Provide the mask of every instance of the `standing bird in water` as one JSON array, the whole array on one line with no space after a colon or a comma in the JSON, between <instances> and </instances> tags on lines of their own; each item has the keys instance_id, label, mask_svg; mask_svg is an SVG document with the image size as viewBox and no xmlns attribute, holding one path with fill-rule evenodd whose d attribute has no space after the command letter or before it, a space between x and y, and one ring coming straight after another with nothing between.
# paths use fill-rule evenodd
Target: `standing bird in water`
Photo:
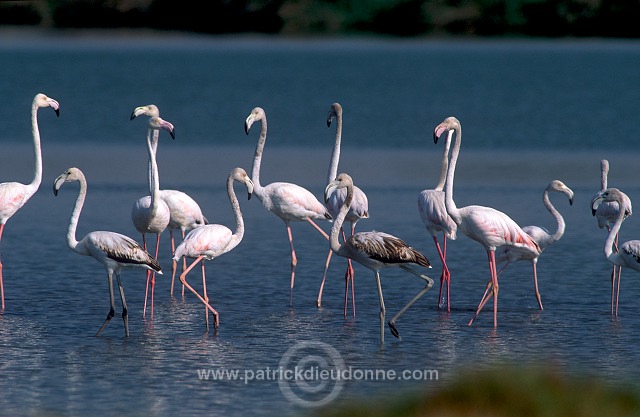
<instances>
[{"instance_id":1,"label":"standing bird in water","mask_svg":"<svg viewBox=\"0 0 640 417\"><path fill-rule=\"evenodd\" d=\"M342 131L342 116L343 112L342 107L339 103L333 103L329 112L327 120L327 127L329 127L334 119L336 119L336 135L327 180L327 184L336 178L340 156L340 152ZM360 219L369 218L369 214L368 199L366 195L361 189L354 185L354 197L345 220L351 223L351 235L355 234L355 228L356 224ZM353 315L355 317L356 312L354 292L354 271L350 259L348 259L348 266L345 276L345 287L344 314L345 318L347 314L348 295L349 283L351 283L351 292ZM326 207L333 218L336 218L346 196L346 189L340 189L330 195L326 203ZM331 256L333 252L329 250L322 281L319 292L316 305L320 308L321 304L322 294L327 272L330 262ZM346 241L346 237L342 228L341 232L344 240Z\"/></svg>"},{"instance_id":2,"label":"standing bird in water","mask_svg":"<svg viewBox=\"0 0 640 417\"><path fill-rule=\"evenodd\" d=\"M604 253L607 260L614 265L621 267L627 267L640 272L640 264L638 261L640 258L640 240L635 240L627 241L620 245L618 251L613 250L620 228L625 218L632 214L632 207L630 199L626 194L615 188L609 188L598 194L592 201L592 213L595 215L600 204L614 202L618 204L619 212L614 222L609 231L604 247ZM618 316L618 299L620 284L619 279L615 303L615 310L614 314Z\"/></svg>"},{"instance_id":3,"label":"standing bird in water","mask_svg":"<svg viewBox=\"0 0 640 417\"><path fill-rule=\"evenodd\" d=\"M10 182L0 183L0 242L1 244L3 230L6 223L31 197L38 189L41 183L42 177L42 157L40 139L40 134L38 124L38 109L44 107L49 107L53 108L57 116L59 116L59 103L55 100L39 92L34 98L32 103L31 114L34 157L35 159L33 179L30 184L24 184L16 182ZM2 311L5 307L2 268L2 263L0 258L0 294Z\"/></svg>"},{"instance_id":4,"label":"standing bird in water","mask_svg":"<svg viewBox=\"0 0 640 417\"><path fill-rule=\"evenodd\" d=\"M104 265L108 274L110 301L110 310L103 324L96 334L97 337L115 315L115 305L113 285L113 275L116 274L122 305L122 316L125 328L125 337L129 336L127 305L120 277L120 269L127 267L133 267L146 269L161 274L161 268L158 262L134 240L125 235L108 231L95 231L88 234L80 241L76 241L76 231L79 218L87 194L87 182L81 170L77 168L70 168L55 179L53 185L53 191L56 196L63 183L75 181L79 182L79 191L71 217L67 234L67 241L69 248L80 255L91 256Z\"/></svg>"},{"instance_id":5,"label":"standing bird in water","mask_svg":"<svg viewBox=\"0 0 640 417\"><path fill-rule=\"evenodd\" d=\"M290 224L293 221L305 221L310 224L328 240L329 236L313 221L317 219L330 220L331 216L324 205L309 191L298 185L285 182L274 182L263 187L260 183L260 169L262 156L266 140L267 130L267 121L265 112L261 107L255 107L245 121L245 133L248 134L251 127L257 121L261 121L261 130L255 152L251 176L254 186L254 193L266 209L276 215L284 221L289 240L291 251L291 272L289 305L293 307L293 291L297 261Z\"/></svg>"},{"instance_id":6,"label":"standing bird in water","mask_svg":"<svg viewBox=\"0 0 640 417\"><path fill-rule=\"evenodd\" d=\"M381 232L374 231L368 232L359 232L353 235L341 245L339 241L339 234L354 197L354 187L352 179L349 175L342 173L334 180L328 184L325 190L325 201L335 190L346 189L346 197L331 229L330 242L330 248L336 254L353 260L373 271L376 281L380 306L380 343L384 344L384 323L386 311L384 303L379 271L384 268L393 267L399 267L425 280L427 284L423 290L388 323L394 336L400 337L395 325L395 320L412 304L432 287L433 283L432 279L409 268L407 264L416 264L427 268L431 268L429 261L420 253L395 236Z\"/></svg>"},{"instance_id":7,"label":"standing bird in water","mask_svg":"<svg viewBox=\"0 0 640 417\"><path fill-rule=\"evenodd\" d=\"M601 202L593 214L597 219L599 229L606 228L608 233L611 229L611 226L615 221L620 211L618 202L615 201ZM621 276L622 266L613 263L611 278L611 315L617 315L617 295L619 292L619 284ZM608 180L609 164L608 160L604 159L601 162L601 189L593 198L595 199L608 188ZM618 236L616 235L613 245L613 251L618 252Z\"/></svg>"},{"instance_id":8,"label":"standing bird in water","mask_svg":"<svg viewBox=\"0 0 640 417\"><path fill-rule=\"evenodd\" d=\"M535 257L540 256L541 250L537 243L517 225L517 223L504 213L489 207L474 205L458 208L453 199L453 188L456 165L461 145L461 124L455 117L448 117L434 129L434 138L436 142L444 134L451 135L455 134L455 140L451 155L445 189L445 204L447 212L456 224L460 231L483 246L487 253L491 278L492 291L487 296L482 298L475 314L468 324L471 325L488 300L493 296L494 328L497 327L498 287L495 252L498 247L505 246L510 250L523 253L522 256Z\"/></svg>"},{"instance_id":9,"label":"standing bird in water","mask_svg":"<svg viewBox=\"0 0 640 417\"><path fill-rule=\"evenodd\" d=\"M171 256L175 251L175 247L174 230L180 230L182 239L184 240L186 232L200 226L208 223L198 203L191 197L182 191L170 189L159 189L159 197L167 204L170 212L170 218L168 226L171 243ZM159 108L151 103L150 105L136 107L130 116L130 120L142 115L145 115L150 117L159 116ZM153 148L154 155L157 155L159 130L153 130L153 134L151 137L147 136ZM172 260L171 296L173 295L174 283L177 267L176 261ZM182 270L186 270L186 258L183 262ZM184 296L184 285L181 292Z\"/></svg>"},{"instance_id":10,"label":"standing bird in water","mask_svg":"<svg viewBox=\"0 0 640 417\"><path fill-rule=\"evenodd\" d=\"M536 226L526 226L521 229L534 239L542 251L547 247L559 240L564 234L566 225L562 216L550 201L549 194L550 191L562 193L568 197L571 206L573 203L573 198L574 194L572 190L559 180L553 180L547 186L543 194L543 202L545 206L555 219L557 224L557 229L555 233L551 234L543 228ZM535 256L530 253L511 250L509 247L503 246L496 250L496 261L498 264L506 262L503 266L497 273L499 276L513 261L527 260L531 260L534 280L534 288L535 294L540 310L543 310L540 294L538 289L537 272L537 262L539 256ZM491 286L491 280L487 285L483 299L486 297Z\"/></svg>"},{"instance_id":11,"label":"standing bird in water","mask_svg":"<svg viewBox=\"0 0 640 417\"><path fill-rule=\"evenodd\" d=\"M448 157L451 140L450 136L447 136L442 156L441 169L439 181L434 189L428 189L421 191L418 197L418 206L420 217L426 228L432 237L442 264L442 270L440 280L440 289L438 299L438 308L440 309L443 302L443 287L446 282L446 301L447 311L450 312L450 273L446 261L447 238L454 240L456 239L457 225L447 213L445 205L445 194L443 190L445 184L448 166ZM441 247L438 241L438 235L440 232L443 236L443 243Z\"/></svg>"},{"instance_id":12,"label":"standing bird in water","mask_svg":"<svg viewBox=\"0 0 640 417\"><path fill-rule=\"evenodd\" d=\"M161 129L168 131L173 140L175 139L174 126L169 122L162 119L158 116L154 116L149 119L149 133L147 137L147 146L149 161L149 170L148 175L150 195L138 199L134 204L132 208L131 215L133 223L137 231L141 233L144 249L147 250L146 235L148 233L156 234L155 256L157 260L159 249L160 237L169 224L170 216L170 211L167 205L159 196L159 176L155 152L149 139L152 131L157 131ZM151 282L151 310L153 314L155 279L155 273L147 271L147 279L143 312L143 316L146 315L146 310L148 294L149 282Z\"/></svg>"},{"instance_id":13,"label":"standing bird in water","mask_svg":"<svg viewBox=\"0 0 640 417\"><path fill-rule=\"evenodd\" d=\"M233 232L225 226L217 224L209 224L193 229L188 234L176 250L173 259L178 262L182 258L196 258L189 267L179 276L181 282L205 304L206 324L207 332L209 328L209 309L214 314L214 330L219 327L219 313L209 305L206 287L205 260L212 260L234 249L241 242L244 235L244 223L238 200L233 187L234 180L246 185L249 200L254 190L253 183L243 168L235 168L229 175L227 181L227 191L236 220L236 231ZM203 289L203 296L199 295L186 281L186 274L199 262L201 262Z\"/></svg>"}]
</instances>

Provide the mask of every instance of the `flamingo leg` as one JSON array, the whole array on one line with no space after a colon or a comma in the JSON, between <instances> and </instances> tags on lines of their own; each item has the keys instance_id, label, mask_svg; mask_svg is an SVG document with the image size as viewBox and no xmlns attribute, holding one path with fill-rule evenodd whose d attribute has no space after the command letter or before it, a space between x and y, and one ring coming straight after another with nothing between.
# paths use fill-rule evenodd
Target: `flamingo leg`
<instances>
[{"instance_id":1,"label":"flamingo leg","mask_svg":"<svg viewBox=\"0 0 640 417\"><path fill-rule=\"evenodd\" d=\"M143 307L143 317L146 317L147 302L148 298L148 293L151 274L151 270L147 270L146 273L146 280L145 295L145 299ZM142 233L143 249L147 250L146 235Z\"/></svg>"},{"instance_id":2,"label":"flamingo leg","mask_svg":"<svg viewBox=\"0 0 640 417\"><path fill-rule=\"evenodd\" d=\"M124 322L125 330L125 337L129 337L128 315L128 311L123 288L119 272L116 272L116 277L120 295L122 304L122 317ZM113 290L111 293L113 297Z\"/></svg>"},{"instance_id":3,"label":"flamingo leg","mask_svg":"<svg viewBox=\"0 0 640 417\"><path fill-rule=\"evenodd\" d=\"M95 336L98 336L104 329L109 322L115 315L115 304L113 286L112 271L108 271L108 279L110 298L110 310L107 317L98 331Z\"/></svg>"},{"instance_id":4,"label":"flamingo leg","mask_svg":"<svg viewBox=\"0 0 640 417\"><path fill-rule=\"evenodd\" d=\"M316 304L317 307L321 307L321 303L322 295L327 274L333 251L330 249L325 263L325 267L322 280L319 291L317 299Z\"/></svg>"},{"instance_id":5,"label":"flamingo leg","mask_svg":"<svg viewBox=\"0 0 640 417\"><path fill-rule=\"evenodd\" d=\"M400 339L399 333L395 325L396 320L402 315L432 287L434 283L432 279L425 275L417 273L410 268L404 265L400 265L400 267L413 274L419 277L427 282L424 288L420 291L396 314L392 318L388 323L391 331L394 336Z\"/></svg>"},{"instance_id":6,"label":"flamingo leg","mask_svg":"<svg viewBox=\"0 0 640 417\"><path fill-rule=\"evenodd\" d=\"M201 264L201 269L203 288L203 297L207 304L208 304L209 300L207 293L206 284L205 263L204 259L200 262ZM207 307L205 307L206 329L209 330L209 311Z\"/></svg>"},{"instance_id":7,"label":"flamingo leg","mask_svg":"<svg viewBox=\"0 0 640 417\"><path fill-rule=\"evenodd\" d=\"M156 273L154 270L151 275L151 316L153 319L154 309L154 297L155 281ZM158 259L160 242L160 234L157 234L156 243L155 253L155 257L156 261Z\"/></svg>"},{"instance_id":8,"label":"flamingo leg","mask_svg":"<svg viewBox=\"0 0 640 417\"><path fill-rule=\"evenodd\" d=\"M443 285L446 281L447 287L447 312L450 312L449 286L450 278L450 273L446 264L446 238L445 236L444 245L445 249L443 250L440 246L436 236L432 236L434 241L442 264L442 271L440 279L440 287L438 301L438 309L441 309L442 299Z\"/></svg>"},{"instance_id":9,"label":"flamingo leg","mask_svg":"<svg viewBox=\"0 0 640 417\"><path fill-rule=\"evenodd\" d=\"M0 286L1 306L3 311L5 309L4 292L3 284L2 271L2 265L1 256L0 259ZM0 244L2 237L2 233L4 229L4 223L0 223Z\"/></svg>"},{"instance_id":10,"label":"flamingo leg","mask_svg":"<svg viewBox=\"0 0 640 417\"><path fill-rule=\"evenodd\" d=\"M532 267L534 279L534 289L536 297L540 310L543 310L543 306L541 300L541 298L538 287L537 272L537 262L538 258L534 258L532 261Z\"/></svg>"},{"instance_id":11,"label":"flamingo leg","mask_svg":"<svg viewBox=\"0 0 640 417\"><path fill-rule=\"evenodd\" d=\"M306 220L320 233L328 240L330 240L330 239L327 233L315 223L312 219L308 218Z\"/></svg>"},{"instance_id":12,"label":"flamingo leg","mask_svg":"<svg viewBox=\"0 0 640 417\"><path fill-rule=\"evenodd\" d=\"M172 273L171 284L170 295L173 296L174 288L174 284L175 276L177 268L177 261L172 259ZM175 241L173 233L173 229L170 229L169 233L170 233L171 246L171 250L172 258L175 251Z\"/></svg>"},{"instance_id":13,"label":"flamingo leg","mask_svg":"<svg viewBox=\"0 0 640 417\"><path fill-rule=\"evenodd\" d=\"M621 268L622 267L618 266L617 286L616 292L615 307L615 315L617 318L618 314L618 307L619 295L621 279Z\"/></svg>"},{"instance_id":14,"label":"flamingo leg","mask_svg":"<svg viewBox=\"0 0 640 417\"><path fill-rule=\"evenodd\" d=\"M355 298L354 281L354 277L355 273L352 264L351 259L347 258L348 265L347 270L345 274L345 292L344 315L345 319L347 315L348 299L348 293L349 283L351 283L351 295L352 301L353 317L356 317ZM352 221L351 226L351 235L353 236L355 229L355 225ZM342 231L343 241L346 242L346 236L343 228Z\"/></svg>"},{"instance_id":15,"label":"flamingo leg","mask_svg":"<svg viewBox=\"0 0 640 417\"><path fill-rule=\"evenodd\" d=\"M218 312L209 305L207 301L190 286L186 281L186 276L193 267L199 262L204 259L204 256L200 256L195 259L193 263L186 268L182 273L179 278L182 284L190 290L199 300L203 302L208 309L213 313L214 317L214 329L217 329L219 324L219 317Z\"/></svg>"},{"instance_id":16,"label":"flamingo leg","mask_svg":"<svg viewBox=\"0 0 640 417\"><path fill-rule=\"evenodd\" d=\"M381 285L380 277L378 271L375 271L375 275L376 281L379 300L380 306L380 311L379 315L380 319L380 344L383 345L384 343L384 324L386 312Z\"/></svg>"},{"instance_id":17,"label":"flamingo leg","mask_svg":"<svg viewBox=\"0 0 640 417\"><path fill-rule=\"evenodd\" d=\"M297 259L293 243L293 239L291 229L289 222L285 222L287 232L289 240L291 252L291 268L290 291L290 300L289 304L290 308L293 307L293 292L295 277L295 271L297 263Z\"/></svg>"},{"instance_id":18,"label":"flamingo leg","mask_svg":"<svg viewBox=\"0 0 640 417\"><path fill-rule=\"evenodd\" d=\"M488 254L490 270L491 274L491 281L488 285L484 295L478 307L476 312L467 326L471 326L484 306L488 301L492 297L494 297L494 328L498 327L497 326L497 312L498 282L495 259L495 252L492 250L487 250ZM491 285L491 293L486 293Z\"/></svg>"},{"instance_id":19,"label":"flamingo leg","mask_svg":"<svg viewBox=\"0 0 640 417\"><path fill-rule=\"evenodd\" d=\"M186 270L187 266L186 258L183 258L183 262L182 269L183 273ZM185 230L183 229L181 229L182 239L183 242L185 238ZM185 288L184 284L183 286L182 284L182 290L181 294L184 299Z\"/></svg>"}]
</instances>

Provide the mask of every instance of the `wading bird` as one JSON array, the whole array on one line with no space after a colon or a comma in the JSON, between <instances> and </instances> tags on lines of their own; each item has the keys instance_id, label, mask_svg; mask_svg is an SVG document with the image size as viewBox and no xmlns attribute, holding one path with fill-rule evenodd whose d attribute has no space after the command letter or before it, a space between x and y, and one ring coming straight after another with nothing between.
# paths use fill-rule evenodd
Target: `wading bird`
<instances>
[{"instance_id":1,"label":"wading bird","mask_svg":"<svg viewBox=\"0 0 640 417\"><path fill-rule=\"evenodd\" d=\"M251 127L257 121L261 121L261 129L255 152L251 176L254 186L254 193L266 209L279 217L285 224L291 250L291 272L289 305L293 307L293 291L297 261L290 224L293 221L305 221L310 224L328 240L329 236L313 221L319 219L330 220L331 216L324 205L308 190L296 184L285 182L274 182L263 187L260 183L260 169L262 156L266 140L267 130L267 121L265 112L261 107L255 107L245 121L245 133L248 134Z\"/></svg>"},{"instance_id":2,"label":"wading bird","mask_svg":"<svg viewBox=\"0 0 640 417\"><path fill-rule=\"evenodd\" d=\"M605 256L610 263L619 267L628 267L640 272L640 240L635 240L627 241L620 245L617 251L614 250L620 228L624 220L632 214L632 207L630 199L626 194L615 188L609 188L598 194L592 201L592 213L595 215L600 204L614 202L618 204L618 214L613 224L610 228L604 247ZM618 278L618 285L615 300L615 309L612 313L618 316L618 301L620 285L620 281Z\"/></svg>"},{"instance_id":3,"label":"wading bird","mask_svg":"<svg viewBox=\"0 0 640 417\"><path fill-rule=\"evenodd\" d=\"M352 179L348 174L342 173L333 181L328 184L325 190L325 200L338 189L346 189L346 197L331 229L330 242L330 248L336 254L353 260L373 271L376 282L380 307L380 343L384 344L384 323L386 312L379 273L380 269L391 267L399 267L419 277L427 282L425 288L404 308L390 320L389 325L394 336L400 337L394 322L412 304L432 287L433 283L432 279L409 268L406 264L416 264L427 268L431 268L429 261L419 252L408 245L401 239L389 234L376 231L355 233L341 245L339 241L340 231L354 197L354 188Z\"/></svg>"},{"instance_id":4,"label":"wading bird","mask_svg":"<svg viewBox=\"0 0 640 417\"><path fill-rule=\"evenodd\" d=\"M176 248L174 236L174 230L180 230L182 239L184 240L186 232L200 226L208 223L198 203L190 196L182 191L171 189L159 189L159 197L166 203L170 211L170 218L168 226L171 243L171 256L174 253ZM150 117L159 116L159 108L151 103L150 105L136 107L130 116L130 120L142 115L145 115ZM153 135L147 139L151 142L154 154L157 154L159 130L153 130ZM171 296L173 295L174 283L177 267L176 261L172 260ZM186 268L186 258L182 266L183 272ZM181 292L184 296L184 285Z\"/></svg>"},{"instance_id":5,"label":"wading bird","mask_svg":"<svg viewBox=\"0 0 640 417\"><path fill-rule=\"evenodd\" d=\"M155 153L149 138L152 132L161 129L168 131L172 138L175 139L174 126L169 122L162 119L158 116L154 116L149 119L147 142L147 146L149 161L148 165L149 169L148 175L150 195L138 199L134 204L131 211L131 217L136 230L141 233L144 249L147 250L146 233L156 234L155 258L157 259L159 251L160 237L169 224L170 216L170 211L168 205L159 197L159 176ZM143 316L146 315L149 282L151 282L151 310L153 314L155 279L155 274L148 270L146 275L147 279L143 312Z\"/></svg>"},{"instance_id":6,"label":"wading bird","mask_svg":"<svg viewBox=\"0 0 640 417\"><path fill-rule=\"evenodd\" d=\"M34 156L35 161L33 179L30 184L24 184L16 182L10 182L0 183L0 242L1 244L3 230L6 223L31 197L38 189L40 185L42 177L42 157L40 139L40 134L38 124L38 109L44 107L49 107L53 108L57 116L59 116L59 103L55 100L39 92L34 98L32 103L31 114L32 129ZM0 261L0 294L2 311L5 307L2 268L3 268L1 258Z\"/></svg>"},{"instance_id":7,"label":"wading bird","mask_svg":"<svg viewBox=\"0 0 640 417\"><path fill-rule=\"evenodd\" d=\"M214 314L214 328L217 329L219 325L219 313L209 305L206 287L205 260L212 260L232 250L241 242L244 235L244 223L238 200L233 187L234 180L246 185L249 200L253 192L253 183L243 168L235 168L229 175L227 181L227 191L236 221L236 231L234 232L225 226L217 224L209 224L191 230L176 250L173 259L178 262L182 258L196 258L179 277L180 281L205 304L206 324L207 332L209 328L209 309ZM199 295L186 281L186 274L199 262L201 262L203 289L203 296Z\"/></svg>"},{"instance_id":8,"label":"wading bird","mask_svg":"<svg viewBox=\"0 0 640 417\"><path fill-rule=\"evenodd\" d=\"M332 103L327 120L327 127L329 127L334 119L336 120L336 131L335 142L333 150L327 180L327 184L336 178L339 163L342 132L342 117L343 111L342 106L338 103ZM369 214L368 199L366 195L361 189L354 185L354 197L345 220L351 224L351 235L355 234L355 226L360 219L369 218ZM355 317L356 311L354 289L354 271L350 259L347 259L348 263L348 267L345 276L345 285L344 316L346 317L347 311L349 283L351 283L351 292L353 315ZM330 195L327 201L326 206L331 216L335 218L339 211L346 196L346 189L340 189ZM327 258L324 272L316 304L320 308L324 285L332 253L330 249ZM346 239L343 228L341 231L344 241Z\"/></svg>"},{"instance_id":9,"label":"wading bird","mask_svg":"<svg viewBox=\"0 0 640 417\"><path fill-rule=\"evenodd\" d=\"M91 256L104 265L108 275L110 299L110 310L104 322L96 334L97 337L104 329L108 323L115 315L115 305L113 285L113 276L115 273L120 294L122 305L122 316L125 328L125 336L129 337L128 312L124 292L120 277L120 269L127 267L143 268L161 274L161 268L158 262L132 238L118 233L107 231L95 231L88 234L78 242L76 238L76 231L79 218L87 193L87 183L84 175L79 168L70 168L55 179L53 185L53 191L56 196L63 183L75 181L79 182L79 191L71 217L67 234L67 243L70 249L81 255Z\"/></svg>"},{"instance_id":10,"label":"wading bird","mask_svg":"<svg viewBox=\"0 0 640 417\"><path fill-rule=\"evenodd\" d=\"M458 208L453 199L453 188L456 165L461 145L461 124L455 117L448 117L434 129L434 138L436 142L444 134L451 135L456 134L450 160L445 189L445 206L449 215L457 225L458 229L467 236L483 245L487 253L491 278L491 291L487 296L482 298L475 314L468 324L471 325L488 300L493 296L494 327L497 327L498 287L495 252L498 247L505 246L510 250L523 253L522 256L535 257L540 256L541 250L537 243L517 225L517 223L504 213L493 208L475 205Z\"/></svg>"}]
</instances>

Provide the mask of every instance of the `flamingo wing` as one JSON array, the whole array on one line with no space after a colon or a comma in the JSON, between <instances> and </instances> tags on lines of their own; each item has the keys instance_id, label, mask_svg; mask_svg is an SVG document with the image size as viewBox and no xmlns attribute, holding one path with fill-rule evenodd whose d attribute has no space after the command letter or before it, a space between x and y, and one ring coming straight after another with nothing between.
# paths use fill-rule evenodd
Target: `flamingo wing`
<instances>
[{"instance_id":1,"label":"flamingo wing","mask_svg":"<svg viewBox=\"0 0 640 417\"><path fill-rule=\"evenodd\" d=\"M440 190L433 190L429 189L421 192L418 197L418 206L421 219L432 236L436 236L437 232L444 232L449 239L456 240L457 226L447 213L445 205L445 193Z\"/></svg>"},{"instance_id":2,"label":"flamingo wing","mask_svg":"<svg viewBox=\"0 0 640 417\"><path fill-rule=\"evenodd\" d=\"M182 243L176 249L173 259L178 260L183 257L196 258L200 256L204 256L208 260L214 259L230 250L229 245L232 240L233 233L228 227L221 225L216 224L212 225L205 225L194 229L189 232Z\"/></svg>"},{"instance_id":3,"label":"flamingo wing","mask_svg":"<svg viewBox=\"0 0 640 417\"><path fill-rule=\"evenodd\" d=\"M348 246L354 250L372 260L387 264L415 263L426 267L430 266L429 261L420 253L408 245L401 239L389 234L375 231L357 233L349 238L348 242Z\"/></svg>"},{"instance_id":4,"label":"flamingo wing","mask_svg":"<svg viewBox=\"0 0 640 417\"><path fill-rule=\"evenodd\" d=\"M264 187L264 195L267 200L265 207L270 211L272 211L280 217L286 220L300 220L324 218L329 218L331 217L324 205L318 201L316 197L311 192L304 188L295 184L283 182L275 182ZM257 194L259 198L261 194Z\"/></svg>"},{"instance_id":5,"label":"flamingo wing","mask_svg":"<svg viewBox=\"0 0 640 417\"><path fill-rule=\"evenodd\" d=\"M26 186L23 184L15 182L0 183L0 222L3 222L14 214L23 206L30 196L27 193Z\"/></svg>"}]
</instances>

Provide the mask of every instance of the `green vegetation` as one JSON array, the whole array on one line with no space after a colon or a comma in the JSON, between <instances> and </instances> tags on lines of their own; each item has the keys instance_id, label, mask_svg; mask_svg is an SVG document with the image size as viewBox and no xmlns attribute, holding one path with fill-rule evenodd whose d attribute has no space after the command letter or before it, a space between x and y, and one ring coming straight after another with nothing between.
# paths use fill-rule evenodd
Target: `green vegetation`
<instances>
[{"instance_id":1,"label":"green vegetation","mask_svg":"<svg viewBox=\"0 0 640 417\"><path fill-rule=\"evenodd\" d=\"M0 2L0 25L18 25L63 28L144 28L189 31L214 34L246 32L297 35L340 34L374 34L400 36L467 35L473 36L610 37L640 38L640 26L634 23L640 15L640 1L570 0L209 0L34 0Z\"/></svg>"},{"instance_id":2,"label":"green vegetation","mask_svg":"<svg viewBox=\"0 0 640 417\"><path fill-rule=\"evenodd\" d=\"M500 417L568 417L637 416L640 411L640 397L637 391L627 386L608 384L599 379L569 375L548 369L518 368L503 368L490 371L467 372L462 374L450 383L444 383L443 387L425 395L385 396L342 407L334 405L318 413L318 417L393 417L479 417L483 416Z\"/></svg>"}]
</instances>

